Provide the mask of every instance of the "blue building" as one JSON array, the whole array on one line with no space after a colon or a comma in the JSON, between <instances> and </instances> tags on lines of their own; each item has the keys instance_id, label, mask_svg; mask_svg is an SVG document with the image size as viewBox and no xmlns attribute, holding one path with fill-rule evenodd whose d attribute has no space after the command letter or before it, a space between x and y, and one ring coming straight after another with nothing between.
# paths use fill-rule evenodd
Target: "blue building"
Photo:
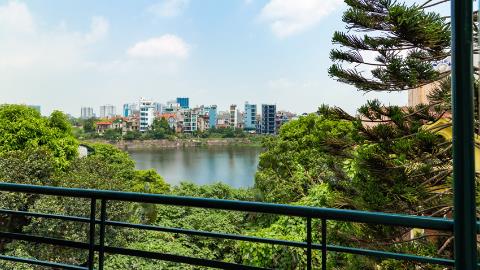
<instances>
[{"instance_id":1,"label":"blue building","mask_svg":"<svg viewBox=\"0 0 480 270\"><path fill-rule=\"evenodd\" d=\"M176 101L180 106L180 107L184 109L188 109L189 107L189 98L187 97L177 97Z\"/></svg>"},{"instance_id":2,"label":"blue building","mask_svg":"<svg viewBox=\"0 0 480 270\"><path fill-rule=\"evenodd\" d=\"M264 134L276 134L276 105L272 105L262 104L262 116L261 133Z\"/></svg>"},{"instance_id":3,"label":"blue building","mask_svg":"<svg viewBox=\"0 0 480 270\"><path fill-rule=\"evenodd\" d=\"M249 104L247 101L245 104L244 124L244 129L247 130L256 130L256 125L257 105L255 104Z\"/></svg>"},{"instance_id":4,"label":"blue building","mask_svg":"<svg viewBox=\"0 0 480 270\"><path fill-rule=\"evenodd\" d=\"M215 105L213 105L208 108L209 122L209 128L214 128L216 127L217 117L217 106Z\"/></svg>"},{"instance_id":5,"label":"blue building","mask_svg":"<svg viewBox=\"0 0 480 270\"><path fill-rule=\"evenodd\" d=\"M129 104L124 104L123 106L122 113L123 117L127 117L131 116L132 112L130 109L130 108Z\"/></svg>"}]
</instances>

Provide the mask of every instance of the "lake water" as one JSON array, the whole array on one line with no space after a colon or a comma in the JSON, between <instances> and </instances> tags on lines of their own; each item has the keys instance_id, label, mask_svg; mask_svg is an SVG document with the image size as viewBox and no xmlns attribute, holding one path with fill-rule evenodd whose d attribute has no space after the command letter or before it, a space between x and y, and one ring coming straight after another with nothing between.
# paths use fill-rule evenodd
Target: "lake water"
<instances>
[{"instance_id":1,"label":"lake water","mask_svg":"<svg viewBox=\"0 0 480 270\"><path fill-rule=\"evenodd\" d=\"M131 150L127 151L136 162L136 168L141 170L148 169L155 169L169 184L176 185L183 181L187 181L202 185L222 182L237 188L244 187L251 187L254 183L254 177L258 164L261 148L249 146L213 146L208 147L167 148L163 149L139 150Z\"/></svg>"}]
</instances>

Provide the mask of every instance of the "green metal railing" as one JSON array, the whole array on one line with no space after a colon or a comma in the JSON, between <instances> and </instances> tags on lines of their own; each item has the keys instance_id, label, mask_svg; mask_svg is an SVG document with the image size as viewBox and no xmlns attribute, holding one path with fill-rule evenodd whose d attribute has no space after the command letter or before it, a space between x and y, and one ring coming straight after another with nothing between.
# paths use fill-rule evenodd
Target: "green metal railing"
<instances>
[{"instance_id":1,"label":"green metal railing","mask_svg":"<svg viewBox=\"0 0 480 270\"><path fill-rule=\"evenodd\" d=\"M105 245L105 231L107 226L163 232L251 242L302 248L306 251L307 269L312 269L312 252L320 249L322 270L327 268L327 252L334 252L345 253L439 265L454 266L454 260L442 258L436 258L343 246L331 245L327 243L327 221L340 221L427 229L453 232L454 222L450 219L368 212L349 210L309 207L252 202L161 195L112 191L77 189L16 184L0 183L0 190L6 192L48 195L90 199L90 217L69 216L54 214L36 213L1 209L0 214L7 215L17 215L77 222L89 224L88 237L88 242L79 242L47 237L28 235L20 233L0 232L0 238L55 245L71 248L83 249L88 251L88 266L85 267L0 255L0 259L23 263L52 267L58 269L94 269L94 265L98 265L98 269L103 270L105 254L114 254L161 260L192 265L226 269L263 269L257 267L171 254L114 247ZM113 201L144 203L212 209L271 214L306 218L306 234L305 241L300 242L223 233L156 226L123 222L108 219L107 204ZM312 237L312 219L321 220L321 238L319 243L313 242ZM98 202L100 202L100 219L96 218L98 213L96 211ZM98 261L94 260L98 252Z\"/></svg>"}]
</instances>

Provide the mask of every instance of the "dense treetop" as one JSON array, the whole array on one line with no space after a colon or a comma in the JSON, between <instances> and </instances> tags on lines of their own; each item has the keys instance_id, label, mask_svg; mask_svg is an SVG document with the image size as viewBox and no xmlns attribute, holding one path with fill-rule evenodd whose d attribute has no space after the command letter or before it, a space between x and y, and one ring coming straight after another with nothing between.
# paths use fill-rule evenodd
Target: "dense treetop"
<instances>
[{"instance_id":1,"label":"dense treetop","mask_svg":"<svg viewBox=\"0 0 480 270\"><path fill-rule=\"evenodd\" d=\"M16 150L43 148L51 152L58 166L64 168L72 160L77 156L78 144L72 133L72 128L66 116L62 113L58 111L53 112L49 117L43 117L34 109L21 105L0 105L0 153Z\"/></svg>"}]
</instances>

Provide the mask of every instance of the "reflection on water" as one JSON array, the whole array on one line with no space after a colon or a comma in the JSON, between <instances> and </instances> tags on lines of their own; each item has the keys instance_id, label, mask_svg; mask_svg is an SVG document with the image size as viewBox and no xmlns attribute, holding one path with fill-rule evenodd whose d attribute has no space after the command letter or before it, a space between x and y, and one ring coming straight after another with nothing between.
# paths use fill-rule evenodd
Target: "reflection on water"
<instances>
[{"instance_id":1,"label":"reflection on water","mask_svg":"<svg viewBox=\"0 0 480 270\"><path fill-rule=\"evenodd\" d=\"M183 181L189 181L200 185L221 182L228 184L234 187L249 187L253 186L258 159L261 149L257 147L243 146L220 146L216 147L201 147L141 150L129 150L130 155L136 162L137 169L155 169L169 184L176 185Z\"/></svg>"}]
</instances>

